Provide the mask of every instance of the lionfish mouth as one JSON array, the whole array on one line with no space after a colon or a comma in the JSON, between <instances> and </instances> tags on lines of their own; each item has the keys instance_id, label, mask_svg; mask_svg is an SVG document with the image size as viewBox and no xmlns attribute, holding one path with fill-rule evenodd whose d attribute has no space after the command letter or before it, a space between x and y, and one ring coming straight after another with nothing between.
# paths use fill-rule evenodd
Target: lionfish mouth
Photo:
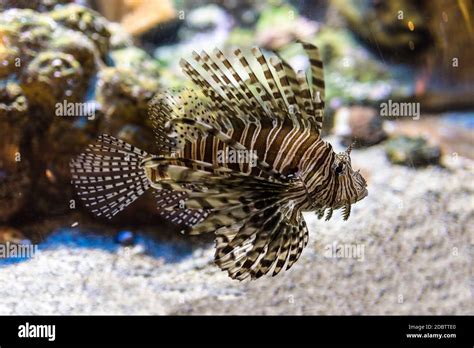
<instances>
[{"instance_id":1,"label":"lionfish mouth","mask_svg":"<svg viewBox=\"0 0 474 348\"><path fill-rule=\"evenodd\" d=\"M356 192L358 194L354 196L349 199L345 200L341 200L337 201L333 207L333 209L337 209L344 208L345 206L354 204L360 201L366 197L368 196L368 191L365 187Z\"/></svg>"},{"instance_id":2,"label":"lionfish mouth","mask_svg":"<svg viewBox=\"0 0 474 348\"><path fill-rule=\"evenodd\" d=\"M316 210L316 212L318 219L325 217L326 221L330 220L333 214L333 210L342 209L342 215L344 220L347 220L349 218L351 211L351 205L363 199L368 196L368 191L366 187L362 187L362 188L358 193L355 199L337 201L332 207L323 207Z\"/></svg>"},{"instance_id":3,"label":"lionfish mouth","mask_svg":"<svg viewBox=\"0 0 474 348\"><path fill-rule=\"evenodd\" d=\"M362 192L359 194L358 195L356 201L354 203L359 201L363 199L368 196L368 190L365 188L363 188Z\"/></svg>"}]
</instances>

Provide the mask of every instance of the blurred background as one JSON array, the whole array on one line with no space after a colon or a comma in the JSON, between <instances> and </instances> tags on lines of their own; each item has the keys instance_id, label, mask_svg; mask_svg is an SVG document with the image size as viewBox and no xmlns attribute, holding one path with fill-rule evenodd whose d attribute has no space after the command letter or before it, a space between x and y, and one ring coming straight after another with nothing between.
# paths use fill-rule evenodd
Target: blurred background
<instances>
[{"instance_id":1,"label":"blurred background","mask_svg":"<svg viewBox=\"0 0 474 348\"><path fill-rule=\"evenodd\" d=\"M286 0L251 1L243 0L81 0L0 0L0 244L37 245L40 251L32 258L0 257L0 314L389 314L473 314L473 252L474 194L473 166L474 152L474 1ZM354 206L350 220L343 223L338 215L329 222L318 221L312 213L305 216L310 228L310 242L297 264L283 275L250 283L233 282L213 264L213 236L185 238L157 216L154 195L145 195L111 222L94 218L83 208L70 183L68 162L99 135L107 132L153 154L153 132L147 115L148 104L155 94L172 88L193 87L179 69L179 58L191 57L192 51L211 50L216 46L231 54L233 48L259 46L268 51L276 51L297 70L305 70L309 65L296 39L315 43L321 50L325 68L326 100L324 135L336 149L343 149L356 140L352 165L368 178L369 197ZM92 106L92 117L57 117L57 103L86 103ZM414 107L407 115L384 115L386 106L403 103ZM360 248L357 256L334 252L338 245Z\"/></svg>"}]
</instances>

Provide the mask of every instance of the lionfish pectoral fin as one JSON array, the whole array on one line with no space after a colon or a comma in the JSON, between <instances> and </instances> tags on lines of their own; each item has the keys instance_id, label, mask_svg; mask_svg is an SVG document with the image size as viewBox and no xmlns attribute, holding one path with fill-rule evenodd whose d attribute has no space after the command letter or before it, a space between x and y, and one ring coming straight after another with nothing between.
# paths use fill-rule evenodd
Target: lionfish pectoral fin
<instances>
[{"instance_id":1,"label":"lionfish pectoral fin","mask_svg":"<svg viewBox=\"0 0 474 348\"><path fill-rule=\"evenodd\" d=\"M326 216L325 221L329 221L331 218L333 214L333 208L329 208L328 212Z\"/></svg>"},{"instance_id":2,"label":"lionfish pectoral fin","mask_svg":"<svg viewBox=\"0 0 474 348\"><path fill-rule=\"evenodd\" d=\"M231 278L240 280L249 279L256 279L266 274L276 275L283 269L289 269L299 257L308 240L308 233L305 222L300 212L294 211L284 211L285 201L284 194L279 199L267 202L259 209L254 209L243 219L238 220L235 224L221 228L216 233L216 247L215 262L223 270L227 271Z\"/></svg>"},{"instance_id":3,"label":"lionfish pectoral fin","mask_svg":"<svg viewBox=\"0 0 474 348\"><path fill-rule=\"evenodd\" d=\"M278 192L283 190L283 188L259 186L259 181L252 180L252 178L234 178L230 177L225 180L216 177L214 190L208 192L194 193L190 193L188 198L185 203L187 208L196 209L204 209L209 215L202 221L194 226L189 232L191 234L199 234L208 232L212 232L220 228L233 226L241 221L245 221L249 216L263 209L267 206L272 206L278 202Z\"/></svg>"},{"instance_id":4,"label":"lionfish pectoral fin","mask_svg":"<svg viewBox=\"0 0 474 348\"><path fill-rule=\"evenodd\" d=\"M162 157L154 159L154 167L157 179L151 185L159 191L159 203L162 215L172 222L179 225L185 225L185 233L190 234L199 234L214 231L218 228L231 225L246 218L250 212L259 209L264 205L274 203L276 193L285 191L289 184L272 181L259 177L249 175L211 163L183 158L166 158Z\"/></svg>"},{"instance_id":5,"label":"lionfish pectoral fin","mask_svg":"<svg viewBox=\"0 0 474 348\"><path fill-rule=\"evenodd\" d=\"M349 217L351 212L351 203L350 205L349 203L345 205L342 210L343 220L348 220Z\"/></svg>"},{"instance_id":6,"label":"lionfish pectoral fin","mask_svg":"<svg viewBox=\"0 0 474 348\"><path fill-rule=\"evenodd\" d=\"M317 217L319 220L324 216L325 212L326 209L324 208L320 208L320 209L316 211Z\"/></svg>"},{"instance_id":7,"label":"lionfish pectoral fin","mask_svg":"<svg viewBox=\"0 0 474 348\"><path fill-rule=\"evenodd\" d=\"M79 197L96 216L104 216L110 219L124 209L146 191L150 186L146 173L141 164L147 153L123 141L104 134L99 137L97 143L89 145L85 152L70 161L70 167L72 178L72 183L76 188Z\"/></svg>"},{"instance_id":8,"label":"lionfish pectoral fin","mask_svg":"<svg viewBox=\"0 0 474 348\"><path fill-rule=\"evenodd\" d=\"M156 192L158 214L163 218L179 228L184 235L195 225L202 221L208 214L204 209L187 209L184 202L187 198L186 192L161 189Z\"/></svg>"}]
</instances>

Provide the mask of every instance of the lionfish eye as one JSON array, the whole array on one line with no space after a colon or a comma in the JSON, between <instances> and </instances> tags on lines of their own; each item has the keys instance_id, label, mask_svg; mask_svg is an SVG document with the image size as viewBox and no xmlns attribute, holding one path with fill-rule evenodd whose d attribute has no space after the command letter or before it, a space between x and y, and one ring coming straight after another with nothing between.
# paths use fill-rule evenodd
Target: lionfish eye
<instances>
[{"instance_id":1,"label":"lionfish eye","mask_svg":"<svg viewBox=\"0 0 474 348\"><path fill-rule=\"evenodd\" d=\"M343 170L344 170L344 166L343 163L339 163L337 167L336 166L335 171L336 175L338 175L342 174Z\"/></svg>"}]
</instances>

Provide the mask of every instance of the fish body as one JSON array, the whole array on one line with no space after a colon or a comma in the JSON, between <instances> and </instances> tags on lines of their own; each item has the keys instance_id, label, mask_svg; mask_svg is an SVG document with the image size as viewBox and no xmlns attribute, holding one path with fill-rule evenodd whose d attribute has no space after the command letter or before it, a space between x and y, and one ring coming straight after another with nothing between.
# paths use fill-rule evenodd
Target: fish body
<instances>
[{"instance_id":1,"label":"fish body","mask_svg":"<svg viewBox=\"0 0 474 348\"><path fill-rule=\"evenodd\" d=\"M256 279L267 273L276 275L283 269L289 269L297 260L308 241L308 232L302 211L314 211L322 218L330 219L334 210L342 208L344 220L349 217L351 205L367 196L366 182L359 172L352 170L350 158L351 147L342 153L335 153L330 144L321 139L324 103L324 85L323 68L318 49L310 44L302 43L311 64L311 77L301 72L297 73L283 60L277 56L267 57L256 47L249 56L237 49L233 58L227 58L218 48L211 53L194 53L192 61L181 60L183 70L199 89L183 89L177 93L156 96L150 105L150 115L155 129L157 152L152 155L109 135L103 135L83 153L71 162L72 180L82 200L98 216L113 217L150 188L155 190L159 215L180 227L184 234L216 233L215 263L235 279Z\"/></svg>"}]
</instances>

